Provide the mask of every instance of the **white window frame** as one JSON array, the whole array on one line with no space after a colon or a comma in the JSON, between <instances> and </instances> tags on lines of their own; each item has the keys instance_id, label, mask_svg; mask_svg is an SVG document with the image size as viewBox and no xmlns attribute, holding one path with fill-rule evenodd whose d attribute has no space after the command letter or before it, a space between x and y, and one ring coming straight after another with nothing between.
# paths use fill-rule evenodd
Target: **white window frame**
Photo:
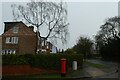
<instances>
[{"instance_id":1,"label":"white window frame","mask_svg":"<svg viewBox=\"0 0 120 80\"><path fill-rule=\"evenodd\" d=\"M44 39L45 43L45 47L47 45L47 41L45 40Z\"/></svg>"},{"instance_id":2,"label":"white window frame","mask_svg":"<svg viewBox=\"0 0 120 80\"><path fill-rule=\"evenodd\" d=\"M12 43L10 41L10 37L6 37L6 42L7 44Z\"/></svg>"},{"instance_id":3,"label":"white window frame","mask_svg":"<svg viewBox=\"0 0 120 80\"><path fill-rule=\"evenodd\" d=\"M43 40L41 45L44 46L44 42Z\"/></svg>"},{"instance_id":4,"label":"white window frame","mask_svg":"<svg viewBox=\"0 0 120 80\"><path fill-rule=\"evenodd\" d=\"M10 49L5 49L7 50L2 50L2 53L3 55L8 54L16 54L16 50Z\"/></svg>"},{"instance_id":5,"label":"white window frame","mask_svg":"<svg viewBox=\"0 0 120 80\"><path fill-rule=\"evenodd\" d=\"M49 49L49 43L47 41L46 45L47 47L45 48Z\"/></svg>"},{"instance_id":6,"label":"white window frame","mask_svg":"<svg viewBox=\"0 0 120 80\"><path fill-rule=\"evenodd\" d=\"M13 50L13 54L17 53L16 52L16 50Z\"/></svg>"},{"instance_id":7,"label":"white window frame","mask_svg":"<svg viewBox=\"0 0 120 80\"><path fill-rule=\"evenodd\" d=\"M18 39L20 38L16 37L12 37L11 39L11 43L14 44L18 44Z\"/></svg>"},{"instance_id":8,"label":"white window frame","mask_svg":"<svg viewBox=\"0 0 120 80\"><path fill-rule=\"evenodd\" d=\"M49 46L47 44L47 49L49 49Z\"/></svg>"}]
</instances>

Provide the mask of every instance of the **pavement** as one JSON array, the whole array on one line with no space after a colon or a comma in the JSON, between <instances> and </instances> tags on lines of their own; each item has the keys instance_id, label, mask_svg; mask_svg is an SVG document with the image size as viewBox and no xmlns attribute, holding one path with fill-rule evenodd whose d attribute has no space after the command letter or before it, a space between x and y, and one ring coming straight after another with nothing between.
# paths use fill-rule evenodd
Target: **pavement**
<instances>
[{"instance_id":1,"label":"pavement","mask_svg":"<svg viewBox=\"0 0 120 80\"><path fill-rule=\"evenodd\" d=\"M104 65L104 67L100 68L99 69L104 72L105 72L105 74L98 77L105 78L118 78L119 76L118 77L119 71L118 73L119 69L118 71L119 67L119 64L115 62L106 61L98 60L100 59L96 60L87 60L90 62L98 64ZM98 72L99 72L99 71L98 70Z\"/></svg>"},{"instance_id":2,"label":"pavement","mask_svg":"<svg viewBox=\"0 0 120 80\"><path fill-rule=\"evenodd\" d=\"M75 70L74 71L67 73L66 77L71 78L91 78L92 77L85 69L85 68L81 69Z\"/></svg>"},{"instance_id":3,"label":"pavement","mask_svg":"<svg viewBox=\"0 0 120 80\"><path fill-rule=\"evenodd\" d=\"M102 75L106 75L106 72L103 71L97 68L89 67L86 68L86 72L87 72L94 78Z\"/></svg>"},{"instance_id":4,"label":"pavement","mask_svg":"<svg viewBox=\"0 0 120 80\"><path fill-rule=\"evenodd\" d=\"M119 76L117 75L119 75L118 68L118 63L106 61L91 59L93 60L86 60L89 62L96 64L100 64L104 66L105 67L97 68L92 66L88 66L88 65L84 63L83 65L83 69L79 69L75 71L68 73L66 77L75 78L107 78L105 79L109 78L110 80L110 78L114 80L117 80L115 79L120 80Z\"/></svg>"}]
</instances>

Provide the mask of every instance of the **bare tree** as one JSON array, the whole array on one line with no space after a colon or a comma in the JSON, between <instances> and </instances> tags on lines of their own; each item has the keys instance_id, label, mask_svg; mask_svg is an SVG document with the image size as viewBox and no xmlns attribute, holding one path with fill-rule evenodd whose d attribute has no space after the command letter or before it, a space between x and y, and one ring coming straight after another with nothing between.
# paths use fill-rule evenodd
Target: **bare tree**
<instances>
[{"instance_id":1,"label":"bare tree","mask_svg":"<svg viewBox=\"0 0 120 80\"><path fill-rule=\"evenodd\" d=\"M99 31L95 38L96 38L96 42L97 41L102 44L104 44L102 45L108 44L111 39L115 39L116 37L120 38L120 17L111 17L113 18L108 18L105 23L105 24L100 27L101 30Z\"/></svg>"},{"instance_id":2,"label":"bare tree","mask_svg":"<svg viewBox=\"0 0 120 80\"><path fill-rule=\"evenodd\" d=\"M68 25L69 25L67 21L67 14L66 3L60 2L45 2L42 0L40 1L42 2L35 2L34 0L32 1L27 3L25 6L21 5L17 5L15 4L11 5L11 6L13 10L13 16L15 21L20 20L24 21L24 22L32 25L36 27L37 29L38 30L36 31L39 39L40 35L39 35L42 30L41 26L42 27L44 27L48 30L47 31L45 38L47 40L48 38L55 39L59 39L63 42L61 43L65 43L67 39L68 31Z\"/></svg>"},{"instance_id":3,"label":"bare tree","mask_svg":"<svg viewBox=\"0 0 120 80\"><path fill-rule=\"evenodd\" d=\"M68 24L66 21L67 19L67 11L65 7L61 1L61 3L57 3L57 6L56 3L51 3L53 2L49 3L48 2L47 7L48 5L47 12L48 10L47 15L45 23L47 25L48 29L48 33L46 37L46 39L49 38L59 38L63 40L61 41L66 41L66 37L68 33L68 26L67 28Z\"/></svg>"},{"instance_id":4,"label":"bare tree","mask_svg":"<svg viewBox=\"0 0 120 80\"><path fill-rule=\"evenodd\" d=\"M120 48L119 50L120 46L120 17L116 16L117 17L112 17L107 19L105 23L100 27L100 31L99 32L95 37L96 43L97 43L97 47L99 50L99 52L104 59L117 60L118 58L119 52L120 54Z\"/></svg>"}]
</instances>

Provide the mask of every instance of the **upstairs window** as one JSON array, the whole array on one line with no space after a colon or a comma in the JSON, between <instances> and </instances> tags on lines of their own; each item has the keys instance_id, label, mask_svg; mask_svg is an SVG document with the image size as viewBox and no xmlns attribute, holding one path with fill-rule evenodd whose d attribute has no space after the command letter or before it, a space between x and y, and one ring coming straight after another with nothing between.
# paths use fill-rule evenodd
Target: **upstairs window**
<instances>
[{"instance_id":1,"label":"upstairs window","mask_svg":"<svg viewBox=\"0 0 120 80\"><path fill-rule=\"evenodd\" d=\"M13 28L13 33L18 33L19 29L20 28L16 26L14 27Z\"/></svg>"},{"instance_id":2,"label":"upstairs window","mask_svg":"<svg viewBox=\"0 0 120 80\"><path fill-rule=\"evenodd\" d=\"M11 39L11 43L16 44L18 43L18 37L12 37Z\"/></svg>"},{"instance_id":3,"label":"upstairs window","mask_svg":"<svg viewBox=\"0 0 120 80\"><path fill-rule=\"evenodd\" d=\"M6 37L6 43L9 44L18 44L18 39L20 38L16 37Z\"/></svg>"},{"instance_id":4,"label":"upstairs window","mask_svg":"<svg viewBox=\"0 0 120 80\"><path fill-rule=\"evenodd\" d=\"M6 37L6 43L11 43L10 38L11 37Z\"/></svg>"}]
</instances>

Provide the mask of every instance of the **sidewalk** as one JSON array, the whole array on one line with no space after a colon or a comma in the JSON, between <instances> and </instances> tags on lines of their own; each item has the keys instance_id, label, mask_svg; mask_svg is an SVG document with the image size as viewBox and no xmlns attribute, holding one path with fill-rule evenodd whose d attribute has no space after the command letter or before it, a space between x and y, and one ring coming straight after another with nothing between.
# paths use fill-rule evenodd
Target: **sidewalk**
<instances>
[{"instance_id":1,"label":"sidewalk","mask_svg":"<svg viewBox=\"0 0 120 80\"><path fill-rule=\"evenodd\" d=\"M101 70L97 68L92 67L88 67L85 69L86 71L87 72L94 78L105 75L108 73L104 72Z\"/></svg>"},{"instance_id":2,"label":"sidewalk","mask_svg":"<svg viewBox=\"0 0 120 80\"><path fill-rule=\"evenodd\" d=\"M84 67L83 69L79 69L75 71L73 71L67 74L66 77L71 78L91 78L92 77L85 69Z\"/></svg>"},{"instance_id":3,"label":"sidewalk","mask_svg":"<svg viewBox=\"0 0 120 80\"><path fill-rule=\"evenodd\" d=\"M117 68L118 68L117 63L108 62L93 60L87 60L90 62L96 64L100 64L104 66L104 67L97 68L92 66L90 66L84 63L83 65L83 69L80 69L76 71L74 71L70 73L68 73L66 77L77 78L118 78L118 72L116 72Z\"/></svg>"},{"instance_id":4,"label":"sidewalk","mask_svg":"<svg viewBox=\"0 0 120 80\"><path fill-rule=\"evenodd\" d=\"M118 69L120 68L118 68L119 64L115 62L106 61L98 60L88 60L88 61L93 63L100 64L104 65L105 67L99 69L104 72L105 72L105 74L100 76L98 76L96 77L103 78L119 78L118 74L119 75Z\"/></svg>"}]
</instances>

